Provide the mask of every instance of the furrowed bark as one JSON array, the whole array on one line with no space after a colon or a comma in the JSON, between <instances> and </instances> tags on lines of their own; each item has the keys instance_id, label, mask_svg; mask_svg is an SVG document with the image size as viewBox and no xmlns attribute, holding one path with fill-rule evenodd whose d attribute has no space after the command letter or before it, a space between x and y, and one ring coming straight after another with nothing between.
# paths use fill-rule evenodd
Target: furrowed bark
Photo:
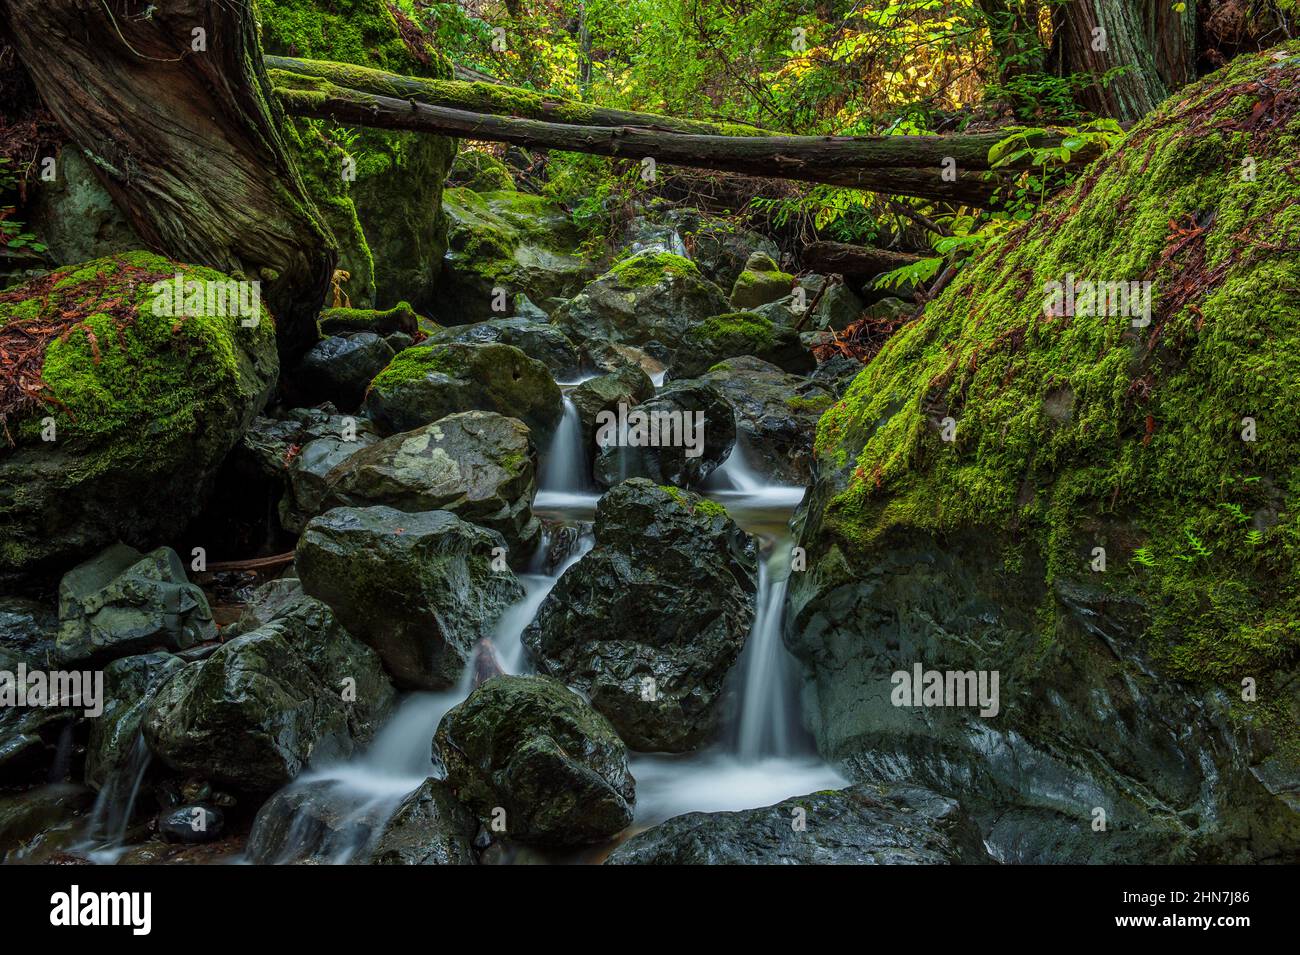
<instances>
[{"instance_id":1,"label":"furrowed bark","mask_svg":"<svg viewBox=\"0 0 1300 955\"><path fill-rule=\"evenodd\" d=\"M987 201L998 183L985 176L988 149L1003 137L999 133L970 136L822 137L731 137L673 133L639 127L578 126L478 113L331 86L308 90L276 89L288 113L326 119L350 125L423 131L539 148L549 148L629 159L653 158L656 162L783 178L977 205ZM956 181L944 180L942 162L950 156L957 161Z\"/></svg>"},{"instance_id":2,"label":"furrowed bark","mask_svg":"<svg viewBox=\"0 0 1300 955\"><path fill-rule=\"evenodd\" d=\"M320 221L281 139L282 114L262 65L250 0L173 0L157 6L135 0L0 0L14 43L46 106L89 160L95 172L145 242L172 258L262 280L262 293L275 318L282 351L295 354L316 338L315 318L327 288L336 257L332 239ZM194 51L195 30L201 30L207 49Z\"/></svg>"}]
</instances>

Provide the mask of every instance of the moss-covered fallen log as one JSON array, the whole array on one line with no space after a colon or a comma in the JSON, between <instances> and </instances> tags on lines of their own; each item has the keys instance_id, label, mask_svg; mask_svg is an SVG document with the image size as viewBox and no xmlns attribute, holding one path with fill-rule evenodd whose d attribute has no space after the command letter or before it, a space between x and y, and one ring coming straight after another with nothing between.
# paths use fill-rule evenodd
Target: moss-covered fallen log
<instances>
[{"instance_id":1,"label":"moss-covered fallen log","mask_svg":"<svg viewBox=\"0 0 1300 955\"><path fill-rule=\"evenodd\" d=\"M287 112L359 126L411 130L631 159L653 158L657 162L857 188L871 191L974 204L984 204L997 186L997 178L986 174L988 150L1001 135L858 137L730 136L678 133L638 126L577 125L478 112L345 88L321 79L303 82L307 88L293 89L278 85L276 91ZM944 176L948 159L955 160L956 176Z\"/></svg>"}]
</instances>

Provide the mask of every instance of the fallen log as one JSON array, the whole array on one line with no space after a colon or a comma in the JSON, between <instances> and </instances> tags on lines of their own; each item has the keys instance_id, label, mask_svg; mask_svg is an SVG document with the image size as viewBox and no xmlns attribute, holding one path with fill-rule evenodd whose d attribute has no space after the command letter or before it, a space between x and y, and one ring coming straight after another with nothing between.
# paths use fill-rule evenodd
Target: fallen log
<instances>
[{"instance_id":1,"label":"fallen log","mask_svg":"<svg viewBox=\"0 0 1300 955\"><path fill-rule=\"evenodd\" d=\"M653 158L656 162L826 184L975 205L984 204L999 184L996 174L985 175L988 148L1002 137L998 134L968 136L825 137L727 136L674 133L634 126L583 126L473 112L339 87L318 79L312 89L275 89L285 109L292 114L358 126L419 131L630 159ZM957 174L951 181L943 175L943 161L955 157Z\"/></svg>"},{"instance_id":2,"label":"fallen log","mask_svg":"<svg viewBox=\"0 0 1300 955\"><path fill-rule=\"evenodd\" d=\"M912 253L861 246L831 241L816 241L805 246L801 255L801 263L805 269L824 274L837 273L849 278L864 280L918 262L923 257Z\"/></svg>"}]
</instances>

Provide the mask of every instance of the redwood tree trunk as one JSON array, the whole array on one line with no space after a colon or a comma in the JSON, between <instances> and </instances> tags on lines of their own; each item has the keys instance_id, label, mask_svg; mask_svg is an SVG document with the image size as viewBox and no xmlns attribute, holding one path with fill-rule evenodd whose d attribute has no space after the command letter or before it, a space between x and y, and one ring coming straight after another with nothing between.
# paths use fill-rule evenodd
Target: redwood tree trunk
<instances>
[{"instance_id":1,"label":"redwood tree trunk","mask_svg":"<svg viewBox=\"0 0 1300 955\"><path fill-rule=\"evenodd\" d=\"M334 268L336 253L281 138L282 116L262 65L250 0L173 0L155 5L140 0L0 0L15 44L47 107L86 156L110 194L131 220L141 238L158 251L184 262L208 266L262 280L262 293L276 320L282 349L294 354L316 338L315 319Z\"/></svg>"}]
</instances>

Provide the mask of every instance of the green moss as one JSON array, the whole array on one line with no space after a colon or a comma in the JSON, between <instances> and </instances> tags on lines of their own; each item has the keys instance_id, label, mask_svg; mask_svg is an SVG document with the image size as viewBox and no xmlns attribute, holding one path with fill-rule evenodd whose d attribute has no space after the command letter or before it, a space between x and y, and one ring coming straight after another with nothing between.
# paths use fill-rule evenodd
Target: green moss
<instances>
[{"instance_id":1,"label":"green moss","mask_svg":"<svg viewBox=\"0 0 1300 955\"><path fill-rule=\"evenodd\" d=\"M461 148L450 170L449 178L476 192L514 191L516 187L508 168L499 159L482 149Z\"/></svg>"},{"instance_id":2,"label":"green moss","mask_svg":"<svg viewBox=\"0 0 1300 955\"><path fill-rule=\"evenodd\" d=\"M429 345L405 349L398 353L371 383L370 388L381 390L409 381L425 379L431 375L444 375L451 378L463 377L468 374L468 366L464 360L465 351L444 345Z\"/></svg>"},{"instance_id":3,"label":"green moss","mask_svg":"<svg viewBox=\"0 0 1300 955\"><path fill-rule=\"evenodd\" d=\"M154 313L155 282L172 280L178 272L187 280L227 283L231 278L213 270L183 265L148 252L134 252L95 261L53 274L50 291L16 303L0 304L0 325L77 312L87 316L46 346L41 377L48 389L41 393L43 407L28 410L17 422L18 443L40 443L43 417L54 416L60 442L78 450L103 449L87 466L95 471L158 459L178 450L175 444L221 418L213 412L213 405L238 392L247 376L243 354L261 348L273 352L274 324L263 306L256 326L243 327L238 316L207 315L175 317Z\"/></svg>"},{"instance_id":4,"label":"green moss","mask_svg":"<svg viewBox=\"0 0 1300 955\"><path fill-rule=\"evenodd\" d=\"M414 311L408 302L402 301L389 310L381 310L350 308L330 308L322 310L319 321L320 333L325 336L371 331L383 335L400 332L414 335L424 320Z\"/></svg>"},{"instance_id":5,"label":"green moss","mask_svg":"<svg viewBox=\"0 0 1300 955\"><path fill-rule=\"evenodd\" d=\"M786 399L786 405L794 412L822 413L833 403L833 399L828 395L815 395L813 396L794 396Z\"/></svg>"},{"instance_id":6,"label":"green moss","mask_svg":"<svg viewBox=\"0 0 1300 955\"><path fill-rule=\"evenodd\" d=\"M692 513L699 513L711 518L728 518L729 516L724 506L710 499L672 485L659 485L658 487L678 504Z\"/></svg>"},{"instance_id":7,"label":"green moss","mask_svg":"<svg viewBox=\"0 0 1300 955\"><path fill-rule=\"evenodd\" d=\"M850 554L868 549L894 527L940 532L995 527L1043 556L1049 580L1074 578L1139 598L1148 611L1150 647L1182 677L1234 687L1243 676L1263 677L1300 659L1300 383L1300 256L1300 189L1289 168L1300 145L1300 119L1293 113L1268 131L1250 134L1231 127L1253 82L1295 84L1300 67L1247 55L1217 76L1184 91L1133 130L1122 145L1020 230L990 246L917 321L900 330L821 419L815 446L824 470L839 470L841 481L824 514L825 530ZM1093 317L1044 314L1045 285L1070 277L1100 281L1153 281L1152 321L1138 328L1127 315ZM1088 557L1096 546L1107 548L1108 572L1089 574ZM1241 440L1245 417L1257 420L1258 441ZM1256 163L1253 181L1240 175L1247 156ZM945 418L955 422L954 441L944 441Z\"/></svg>"},{"instance_id":8,"label":"green moss","mask_svg":"<svg viewBox=\"0 0 1300 955\"><path fill-rule=\"evenodd\" d=\"M751 312L735 312L712 317L691 328L687 333L687 342L713 354L731 357L743 355L757 355L768 351L775 346L775 333L773 323L762 315Z\"/></svg>"},{"instance_id":9,"label":"green moss","mask_svg":"<svg viewBox=\"0 0 1300 955\"><path fill-rule=\"evenodd\" d=\"M626 259L613 267L609 274L615 277L626 288L637 288L653 285L672 277L701 277L695 264L683 257L670 253L657 251L641 253Z\"/></svg>"}]
</instances>

